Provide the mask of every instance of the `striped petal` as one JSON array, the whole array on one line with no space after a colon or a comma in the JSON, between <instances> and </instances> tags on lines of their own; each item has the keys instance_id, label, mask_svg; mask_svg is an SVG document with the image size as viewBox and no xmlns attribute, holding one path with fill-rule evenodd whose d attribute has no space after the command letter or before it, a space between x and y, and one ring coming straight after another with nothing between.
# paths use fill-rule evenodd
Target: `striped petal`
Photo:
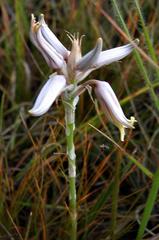
<instances>
[{"instance_id":1,"label":"striped petal","mask_svg":"<svg viewBox=\"0 0 159 240\"><path fill-rule=\"evenodd\" d=\"M48 56L45 52L40 45L37 40L36 30L38 23L36 23L34 15L32 13L31 18L31 24L30 35L30 39L32 42L41 53L43 56L45 60L50 67L53 67L51 63L51 61Z\"/></svg>"},{"instance_id":2,"label":"striped petal","mask_svg":"<svg viewBox=\"0 0 159 240\"><path fill-rule=\"evenodd\" d=\"M42 14L41 13L39 22L41 25L41 30L42 34L45 39L59 54L63 56L63 58L67 59L67 58L69 54L69 52L59 40L55 35L49 28L46 23L44 19L44 15Z\"/></svg>"},{"instance_id":3,"label":"striped petal","mask_svg":"<svg viewBox=\"0 0 159 240\"><path fill-rule=\"evenodd\" d=\"M100 53L99 57L96 62L95 64L97 69L98 68L105 65L112 64L110 63L118 61L122 59L131 53L134 48L135 48L135 43L136 45L140 42L139 41L137 38L134 42L123 46L114 48L109 50L103 51Z\"/></svg>"},{"instance_id":4,"label":"striped petal","mask_svg":"<svg viewBox=\"0 0 159 240\"><path fill-rule=\"evenodd\" d=\"M62 56L62 55L59 54L45 39L42 34L41 26L40 26L37 31L37 40L39 44L45 53L51 61L52 63L53 68L58 69L60 69L62 67L64 60Z\"/></svg>"},{"instance_id":5,"label":"striped petal","mask_svg":"<svg viewBox=\"0 0 159 240\"><path fill-rule=\"evenodd\" d=\"M94 65L97 61L97 60L99 57L101 53L103 43L102 38L99 38L97 41L96 45L93 50L92 50L85 55L78 61L77 66L76 65L77 70L81 71L85 71L89 69L94 67Z\"/></svg>"},{"instance_id":6,"label":"striped petal","mask_svg":"<svg viewBox=\"0 0 159 240\"><path fill-rule=\"evenodd\" d=\"M41 90L36 100L35 101L33 108L30 110L28 112L34 116L40 116L47 112L55 100L62 92L66 85L66 80L64 76L62 75L51 75L49 79L44 85Z\"/></svg>"},{"instance_id":7,"label":"striped petal","mask_svg":"<svg viewBox=\"0 0 159 240\"><path fill-rule=\"evenodd\" d=\"M32 13L31 18L31 23L30 38L33 43L42 54L45 59L47 63L50 67L55 69L59 69L62 67L64 60L62 55L56 51L50 43L45 38L42 33L42 25L40 22L36 22L34 15Z\"/></svg>"},{"instance_id":8,"label":"striped petal","mask_svg":"<svg viewBox=\"0 0 159 240\"><path fill-rule=\"evenodd\" d=\"M104 112L108 119L114 123L119 129L120 131L120 135L121 141L124 141L125 132L125 128L134 128L134 122L136 121L134 117L131 117L130 120L126 118L117 98L113 90L109 84L109 83L101 81L96 81L95 92L98 99L102 107Z\"/></svg>"}]
</instances>

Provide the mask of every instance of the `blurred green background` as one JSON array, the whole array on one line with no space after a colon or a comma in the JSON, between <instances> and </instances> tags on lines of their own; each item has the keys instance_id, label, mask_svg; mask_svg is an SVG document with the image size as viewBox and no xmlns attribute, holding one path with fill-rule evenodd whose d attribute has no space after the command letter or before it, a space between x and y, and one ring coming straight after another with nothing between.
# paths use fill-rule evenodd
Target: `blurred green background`
<instances>
[{"instance_id":1,"label":"blurred green background","mask_svg":"<svg viewBox=\"0 0 159 240\"><path fill-rule=\"evenodd\" d=\"M54 104L49 112L40 118L32 118L27 111L31 106L40 88L52 72L47 65L41 55L29 40L30 22L30 16L33 12L37 18L41 12L45 15L45 19L51 29L68 49L72 46L65 32L84 34L82 45L83 54L92 49L98 37L102 37L104 42L104 50L125 44L131 39L140 38L139 49L120 62L114 63L92 73L89 77L109 82L120 100L126 116L134 115L138 122L135 129L127 132L125 143L120 142L118 129L111 124L94 104L87 93L81 96L77 109L75 139L77 158L77 190L78 220L78 239L83 240L109 240L159 239L158 204L159 172L159 98L159 68L158 64L159 48L159 0L144 0L125 1L119 0L102 1L48 0L33 0L0 0L0 145L0 239L7 240L40 240L69 239L67 161L65 146L64 111L60 100Z\"/></svg>"}]
</instances>

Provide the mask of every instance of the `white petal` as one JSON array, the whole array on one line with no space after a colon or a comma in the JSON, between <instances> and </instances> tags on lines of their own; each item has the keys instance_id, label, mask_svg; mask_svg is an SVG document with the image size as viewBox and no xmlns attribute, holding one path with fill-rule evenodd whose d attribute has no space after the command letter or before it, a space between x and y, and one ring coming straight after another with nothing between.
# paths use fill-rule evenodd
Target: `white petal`
<instances>
[{"instance_id":1,"label":"white petal","mask_svg":"<svg viewBox=\"0 0 159 240\"><path fill-rule=\"evenodd\" d=\"M30 39L32 42L42 54L46 61L49 66L52 67L51 61L48 56L47 56L45 52L40 45L37 40L36 32L36 28L38 24L38 22L37 24L34 16L32 13L31 18L31 24L30 35Z\"/></svg>"},{"instance_id":2,"label":"white petal","mask_svg":"<svg viewBox=\"0 0 159 240\"><path fill-rule=\"evenodd\" d=\"M126 118L120 105L115 94L109 84L105 82L97 81L95 81L99 83L96 83L95 92L100 102L104 112L108 119L114 123L119 129L121 134L121 139L124 139L124 135L125 133L124 128L134 128L134 124L136 121L134 117L131 117L130 120Z\"/></svg>"},{"instance_id":3,"label":"white petal","mask_svg":"<svg viewBox=\"0 0 159 240\"><path fill-rule=\"evenodd\" d=\"M120 47L118 47L114 48L109 50L103 51L100 53L99 57L96 62L96 67L98 68L104 65L107 65L113 62L120 60L125 57L131 53L135 46L131 43ZM136 44L140 43L139 42L139 40L137 39L133 42Z\"/></svg>"},{"instance_id":4,"label":"white petal","mask_svg":"<svg viewBox=\"0 0 159 240\"><path fill-rule=\"evenodd\" d=\"M54 68L58 69L62 67L63 63L63 59L62 55L61 55L46 41L41 32L41 25L37 31L36 36L37 36L37 40L39 44L45 53L54 64L53 63Z\"/></svg>"},{"instance_id":5,"label":"white petal","mask_svg":"<svg viewBox=\"0 0 159 240\"><path fill-rule=\"evenodd\" d=\"M76 78L78 82L82 81L84 79L94 70L96 69L89 69L85 71L76 71Z\"/></svg>"},{"instance_id":6,"label":"white petal","mask_svg":"<svg viewBox=\"0 0 159 240\"><path fill-rule=\"evenodd\" d=\"M46 61L48 65L52 68L58 69L61 68L61 67L63 63L63 59L62 55L61 55L57 52L56 51L45 39L42 35L41 30L42 25L38 22L37 23L33 14L31 16L31 25L30 34L30 38L33 43L38 49L42 54Z\"/></svg>"},{"instance_id":7,"label":"white petal","mask_svg":"<svg viewBox=\"0 0 159 240\"><path fill-rule=\"evenodd\" d=\"M113 118L114 121L118 122L126 127L131 127L131 124L130 126L129 121L125 116L121 107L115 94L113 90L109 84L109 83L101 81L96 81L98 82L96 87L95 90L96 93L99 98L103 103L105 107L105 111L106 109L108 113L109 111L110 116L107 116Z\"/></svg>"},{"instance_id":8,"label":"white petal","mask_svg":"<svg viewBox=\"0 0 159 240\"><path fill-rule=\"evenodd\" d=\"M50 107L55 100L61 93L65 87L66 85L66 80L64 76L62 75L51 75L49 79L42 88L36 100L32 109L28 111L30 112L29 113L35 116L39 116L47 112Z\"/></svg>"},{"instance_id":9,"label":"white petal","mask_svg":"<svg viewBox=\"0 0 159 240\"><path fill-rule=\"evenodd\" d=\"M49 28L45 22L44 17L44 16L45 15L41 14L40 18L41 30L43 36L48 43L59 53L65 58L67 58L69 53L69 52L59 40L55 35Z\"/></svg>"},{"instance_id":10,"label":"white petal","mask_svg":"<svg viewBox=\"0 0 159 240\"><path fill-rule=\"evenodd\" d=\"M124 141L125 132L125 128L134 128L134 124L136 121L134 117L131 117L130 120L126 118L121 107L115 94L109 83L100 81L96 81L95 88L95 92L100 102L104 112L108 119L118 127L120 132L120 137L121 141Z\"/></svg>"},{"instance_id":11,"label":"white petal","mask_svg":"<svg viewBox=\"0 0 159 240\"><path fill-rule=\"evenodd\" d=\"M93 67L93 66L97 61L97 60L100 55L102 48L103 43L102 38L99 38L97 41L95 48L82 57L78 62L76 68L80 71L84 71L88 70L88 69Z\"/></svg>"},{"instance_id":12,"label":"white petal","mask_svg":"<svg viewBox=\"0 0 159 240\"><path fill-rule=\"evenodd\" d=\"M52 64L51 59L50 60L48 56L39 44L37 40L37 38L36 33L35 33L31 31L30 32L30 39L32 42L41 53L43 56L48 65L52 68L55 68L55 65Z\"/></svg>"}]
</instances>

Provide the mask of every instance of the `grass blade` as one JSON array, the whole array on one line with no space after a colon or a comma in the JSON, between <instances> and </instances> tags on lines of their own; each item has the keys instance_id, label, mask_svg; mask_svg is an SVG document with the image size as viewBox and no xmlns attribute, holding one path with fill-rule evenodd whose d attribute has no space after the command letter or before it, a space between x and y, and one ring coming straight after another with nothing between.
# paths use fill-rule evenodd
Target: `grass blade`
<instances>
[{"instance_id":1,"label":"grass blade","mask_svg":"<svg viewBox=\"0 0 159 240\"><path fill-rule=\"evenodd\" d=\"M114 179L114 186L112 194L112 227L111 231L112 237L111 235L112 240L116 240L115 233L117 226L117 219L118 203L119 188L120 184L120 170L122 157L121 152L117 152L117 157L115 161L115 171L114 176L115 174Z\"/></svg>"},{"instance_id":2,"label":"grass blade","mask_svg":"<svg viewBox=\"0 0 159 240\"><path fill-rule=\"evenodd\" d=\"M150 218L151 213L154 206L157 195L159 188L159 169L157 169L156 174L155 172L154 177L151 189L149 193L148 197L144 211L142 218L140 227L139 228L136 240L141 240L143 239L143 235L148 222Z\"/></svg>"},{"instance_id":3,"label":"grass blade","mask_svg":"<svg viewBox=\"0 0 159 240\"><path fill-rule=\"evenodd\" d=\"M159 103L158 98L154 90L150 79L149 78L146 68L144 65L143 61L138 52L135 49L134 54L135 58L140 71L142 75L143 76L147 86L148 86L150 93L152 99L157 110L159 110ZM112 0L112 3L115 10L119 18L120 23L126 33L131 40L131 37L128 29L125 23L120 10L119 8L116 0ZM150 47L150 44L149 45ZM152 49L151 50L152 52Z\"/></svg>"},{"instance_id":4,"label":"grass blade","mask_svg":"<svg viewBox=\"0 0 159 240\"><path fill-rule=\"evenodd\" d=\"M135 2L136 7L139 14L141 23L143 30L145 38L149 52L154 62L158 63L155 51L151 42L151 41L148 30L145 24L145 23L141 10L140 5L138 0L133 1ZM158 69L156 69L157 77L159 77L159 73Z\"/></svg>"},{"instance_id":5,"label":"grass blade","mask_svg":"<svg viewBox=\"0 0 159 240\"><path fill-rule=\"evenodd\" d=\"M104 133L92 125L90 123L89 125L97 131L104 136L114 144L116 145L114 146L117 146L121 151L122 152L127 156L129 160L137 166L144 174L150 178L154 177L153 176L153 174L145 167L138 161L132 156L128 153L119 145L112 139Z\"/></svg>"}]
</instances>

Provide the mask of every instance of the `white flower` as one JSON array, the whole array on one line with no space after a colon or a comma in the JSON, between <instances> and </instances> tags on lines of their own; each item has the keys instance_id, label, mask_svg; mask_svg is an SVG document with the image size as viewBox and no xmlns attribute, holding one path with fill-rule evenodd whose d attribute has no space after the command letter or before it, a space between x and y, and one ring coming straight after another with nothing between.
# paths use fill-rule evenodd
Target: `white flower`
<instances>
[{"instance_id":1,"label":"white flower","mask_svg":"<svg viewBox=\"0 0 159 240\"><path fill-rule=\"evenodd\" d=\"M115 94L109 84L105 82L94 80L86 82L80 85L79 83L85 78L94 70L99 68L103 66L122 59L131 53L134 48L139 42L137 39L131 43L123 46L114 48L109 50L102 51L103 40L99 38L95 46L92 50L82 57L81 51L81 47L82 37L77 36L69 34L67 34L70 39L72 43L71 51L67 50L54 34L48 27L45 22L43 14L41 14L38 22L37 23L32 13L31 24L30 37L33 43L42 54L44 58L49 66L58 72L53 75L51 75L41 90L35 102L33 108L28 112L35 116L39 116L47 112L50 107L56 98L63 92L70 91L69 94L71 94L71 90L72 84L76 89L73 88L72 95L75 91L79 95L87 85L94 86L94 89L97 96L107 117L119 128L121 135L121 139L123 142L125 133L124 128L132 128L135 121L135 117L131 117L129 121L125 116Z\"/></svg>"},{"instance_id":2,"label":"white flower","mask_svg":"<svg viewBox=\"0 0 159 240\"><path fill-rule=\"evenodd\" d=\"M125 128L134 128L135 118L133 117L130 118L130 120L126 118L121 107L117 98L114 92L109 83L102 81L96 81L95 88L95 92L102 107L105 114L107 118L111 121L118 127L120 131L120 135L121 141L124 141L125 132Z\"/></svg>"}]
</instances>

